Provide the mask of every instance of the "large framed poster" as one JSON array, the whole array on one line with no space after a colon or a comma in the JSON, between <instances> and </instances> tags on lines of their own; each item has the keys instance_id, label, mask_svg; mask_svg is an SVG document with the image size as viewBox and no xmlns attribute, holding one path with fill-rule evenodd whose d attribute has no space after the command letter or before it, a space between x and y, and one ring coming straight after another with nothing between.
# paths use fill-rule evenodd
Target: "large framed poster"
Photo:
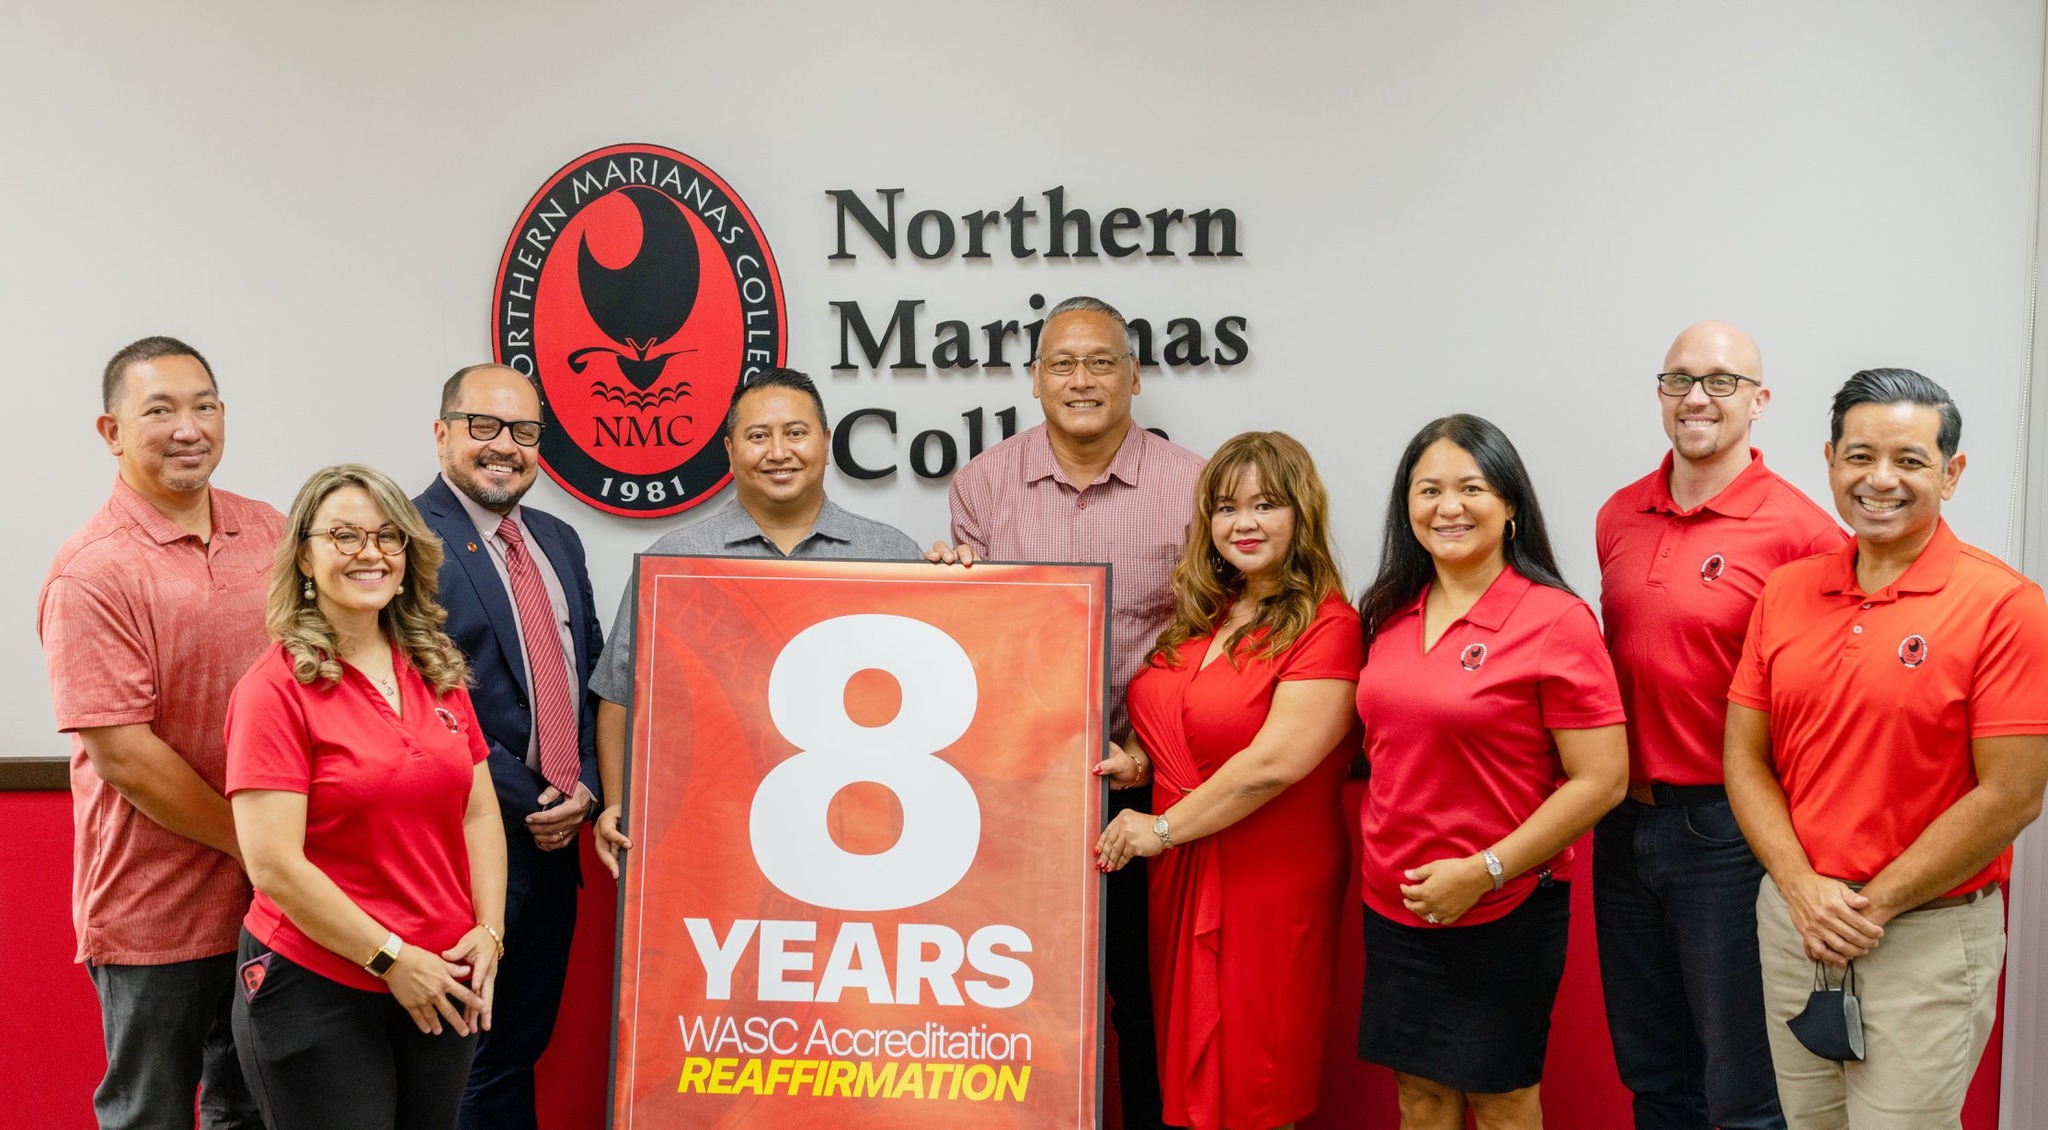
<instances>
[{"instance_id":1,"label":"large framed poster","mask_svg":"<svg viewBox=\"0 0 2048 1130\"><path fill-rule=\"evenodd\" d=\"M625 815L634 846L623 863L611 1112L614 1127L1094 1127L1100 1119L1101 883L1091 861L1104 795L1091 770L1103 747L1107 566L979 564L968 570L921 563L640 556L637 562L636 663Z\"/></svg>"}]
</instances>

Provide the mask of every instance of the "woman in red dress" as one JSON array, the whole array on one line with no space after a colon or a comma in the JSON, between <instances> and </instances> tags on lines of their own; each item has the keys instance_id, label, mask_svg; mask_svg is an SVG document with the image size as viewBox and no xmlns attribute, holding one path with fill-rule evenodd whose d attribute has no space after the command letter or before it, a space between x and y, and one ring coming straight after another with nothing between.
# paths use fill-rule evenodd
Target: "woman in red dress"
<instances>
[{"instance_id":1,"label":"woman in red dress","mask_svg":"<svg viewBox=\"0 0 2048 1130\"><path fill-rule=\"evenodd\" d=\"M1097 844L1098 867L1115 871L1135 857L1150 857L1150 948L1165 1120L1194 1129L1287 1127L1315 1108L1349 851L1340 805L1340 782L1361 740L1352 703L1363 654L1359 620L1345 600L1327 538L1327 495L1305 449L1282 432L1250 432L1225 442L1198 478L1190 536L1173 576L1176 613L1128 692L1134 735L1096 769L1118 788L1153 783L1156 814L1125 811L1107 826Z\"/></svg>"}]
</instances>

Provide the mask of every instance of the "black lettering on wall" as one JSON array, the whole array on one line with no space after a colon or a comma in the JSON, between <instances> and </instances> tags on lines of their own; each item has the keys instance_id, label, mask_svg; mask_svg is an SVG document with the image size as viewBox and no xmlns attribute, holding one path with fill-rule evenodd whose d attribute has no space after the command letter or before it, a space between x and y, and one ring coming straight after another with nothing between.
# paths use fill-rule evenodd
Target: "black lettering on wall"
<instances>
[{"instance_id":1,"label":"black lettering on wall","mask_svg":"<svg viewBox=\"0 0 2048 1130\"><path fill-rule=\"evenodd\" d=\"M1246 328L1247 320L1241 316L1225 316L1216 323L1215 332L1218 347L1214 355L1214 362L1220 366L1232 366L1244 361L1248 355L1248 346L1244 338L1237 332Z\"/></svg>"},{"instance_id":2,"label":"black lettering on wall","mask_svg":"<svg viewBox=\"0 0 2048 1130\"><path fill-rule=\"evenodd\" d=\"M1240 257L1241 253L1236 249L1236 217L1230 208L1206 209L1189 214L1188 219L1195 227L1195 246L1190 255L1200 257ZM1212 231L1215 227L1221 229L1220 250L1212 252L1210 248Z\"/></svg>"},{"instance_id":3,"label":"black lettering on wall","mask_svg":"<svg viewBox=\"0 0 2048 1130\"><path fill-rule=\"evenodd\" d=\"M1089 213L1083 209L1065 210L1064 205L1064 186L1055 186L1045 192L1048 208L1048 218L1050 227L1048 247L1044 254L1046 258L1069 258L1066 239L1069 224L1075 234L1075 249L1071 257L1097 257L1093 248L1092 221Z\"/></svg>"},{"instance_id":4,"label":"black lettering on wall","mask_svg":"<svg viewBox=\"0 0 2048 1130\"><path fill-rule=\"evenodd\" d=\"M905 299L897 302L891 318L879 339L873 333L857 301L834 301L829 304L841 313L841 358L831 368L835 371L856 369L849 352L849 331L856 340L870 368L879 368L891 338L898 342L898 360L889 367L896 369L913 369L925 367L916 357L915 313L925 300Z\"/></svg>"},{"instance_id":5,"label":"black lettering on wall","mask_svg":"<svg viewBox=\"0 0 2048 1130\"><path fill-rule=\"evenodd\" d=\"M827 260L848 259L856 257L847 250L847 232L846 221L849 213L883 253L892 260L897 256L895 211L896 197L903 192L903 188L875 190L885 198L887 219L885 223L863 204L851 189L827 190L827 195L833 198L837 205L837 249Z\"/></svg>"},{"instance_id":6,"label":"black lettering on wall","mask_svg":"<svg viewBox=\"0 0 2048 1130\"><path fill-rule=\"evenodd\" d=\"M952 218L943 212L927 209L912 216L909 227L909 242L912 253L918 258L928 260L943 258L951 252L955 242L955 232ZM925 235L930 222L936 223L939 238L935 247L928 245Z\"/></svg>"},{"instance_id":7,"label":"black lettering on wall","mask_svg":"<svg viewBox=\"0 0 2048 1130\"><path fill-rule=\"evenodd\" d=\"M933 355L933 366L940 369L963 369L972 367L977 363L971 349L970 329L966 321L948 320L939 323L935 330L937 340Z\"/></svg>"},{"instance_id":8,"label":"black lettering on wall","mask_svg":"<svg viewBox=\"0 0 2048 1130\"><path fill-rule=\"evenodd\" d=\"M856 410L842 417L837 428L833 429L832 446L832 462L845 474L852 478L863 480L872 480L884 478L895 473L896 467L894 463L882 468L869 468L856 461L851 451L851 440L855 427L864 420L872 418L882 420L893 438L897 430L897 414L892 410L871 407Z\"/></svg>"},{"instance_id":9,"label":"black lettering on wall","mask_svg":"<svg viewBox=\"0 0 2048 1130\"><path fill-rule=\"evenodd\" d=\"M1137 243L1125 244L1118 237L1121 232L1137 229L1140 225L1140 217L1134 208L1117 207L1105 214L1102 222L1100 239L1103 250L1113 257L1121 258L1135 253L1140 249Z\"/></svg>"}]
</instances>

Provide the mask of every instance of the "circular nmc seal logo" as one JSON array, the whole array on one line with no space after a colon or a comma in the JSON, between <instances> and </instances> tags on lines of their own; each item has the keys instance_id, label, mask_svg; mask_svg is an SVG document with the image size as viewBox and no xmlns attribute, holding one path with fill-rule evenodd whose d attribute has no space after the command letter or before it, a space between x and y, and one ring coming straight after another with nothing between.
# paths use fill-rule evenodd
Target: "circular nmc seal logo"
<instances>
[{"instance_id":1,"label":"circular nmc seal logo","mask_svg":"<svg viewBox=\"0 0 2048 1130\"><path fill-rule=\"evenodd\" d=\"M750 211L721 178L685 153L649 145L616 145L586 154L556 172L529 201L507 243L498 274L492 331L495 360L538 380L546 425L539 449L541 465L562 488L596 508L631 517L654 518L687 510L719 490L732 476L718 431L742 376L784 363L786 328L784 300L775 261Z\"/></svg>"},{"instance_id":2,"label":"circular nmc seal logo","mask_svg":"<svg viewBox=\"0 0 2048 1130\"><path fill-rule=\"evenodd\" d=\"M1924 662L1928 653L1928 645L1920 634L1912 634L1902 640L1898 649L1898 656L1901 664L1909 668L1916 668Z\"/></svg>"}]
</instances>

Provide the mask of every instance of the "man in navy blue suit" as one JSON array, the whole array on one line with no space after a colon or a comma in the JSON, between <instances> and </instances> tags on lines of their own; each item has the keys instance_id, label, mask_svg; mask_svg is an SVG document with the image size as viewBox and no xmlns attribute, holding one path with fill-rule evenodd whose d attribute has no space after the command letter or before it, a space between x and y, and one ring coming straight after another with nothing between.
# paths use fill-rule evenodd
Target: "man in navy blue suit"
<instances>
[{"instance_id":1,"label":"man in navy blue suit","mask_svg":"<svg viewBox=\"0 0 2048 1130\"><path fill-rule=\"evenodd\" d=\"M478 1044L460 1120L465 1130L525 1130L536 1126L533 1069L553 1033L566 973L580 882L578 830L598 808L599 781L594 750L595 701L585 688L602 646L581 540L570 525L520 504L538 471L537 446L543 427L538 393L529 379L508 367L486 364L460 369L444 386L434 430L442 473L414 501L446 547L439 580L447 632L470 661L474 683L471 696L490 751L489 761L504 822L509 861L504 955L497 976L492 1026Z\"/></svg>"}]
</instances>

